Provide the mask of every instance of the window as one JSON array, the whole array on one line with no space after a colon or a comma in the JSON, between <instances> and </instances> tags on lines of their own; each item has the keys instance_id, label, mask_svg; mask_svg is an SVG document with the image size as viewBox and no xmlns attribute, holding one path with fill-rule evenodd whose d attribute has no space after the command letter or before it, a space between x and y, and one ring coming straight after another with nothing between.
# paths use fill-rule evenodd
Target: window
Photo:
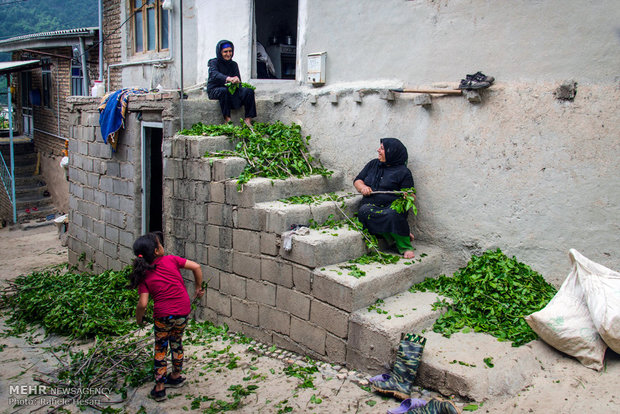
<instances>
[{"instance_id":1,"label":"window","mask_svg":"<svg viewBox=\"0 0 620 414\"><path fill-rule=\"evenodd\" d=\"M83 84L83 73L82 68L80 62L75 59L72 59L71 64L71 95L75 96L79 96L84 95Z\"/></svg>"},{"instance_id":2,"label":"window","mask_svg":"<svg viewBox=\"0 0 620 414\"><path fill-rule=\"evenodd\" d=\"M51 63L50 59L42 59L42 96L43 106L48 107L46 108L51 108Z\"/></svg>"},{"instance_id":3,"label":"window","mask_svg":"<svg viewBox=\"0 0 620 414\"><path fill-rule=\"evenodd\" d=\"M133 15L134 45L134 53L157 52L168 49L169 45L169 11L162 9L163 0L130 0L132 5L131 10Z\"/></svg>"}]
</instances>

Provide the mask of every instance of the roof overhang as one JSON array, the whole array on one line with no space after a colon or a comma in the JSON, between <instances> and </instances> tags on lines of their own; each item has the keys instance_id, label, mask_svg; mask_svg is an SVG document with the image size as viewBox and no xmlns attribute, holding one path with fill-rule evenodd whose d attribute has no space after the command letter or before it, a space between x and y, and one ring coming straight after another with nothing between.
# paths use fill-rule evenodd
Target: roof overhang
<instances>
[{"instance_id":1,"label":"roof overhang","mask_svg":"<svg viewBox=\"0 0 620 414\"><path fill-rule=\"evenodd\" d=\"M27 61L16 61L0 62L0 75L10 74L8 73L16 72L33 69L39 67L41 64L40 60L29 60Z\"/></svg>"},{"instance_id":2,"label":"roof overhang","mask_svg":"<svg viewBox=\"0 0 620 414\"><path fill-rule=\"evenodd\" d=\"M62 30L51 32L46 32L19 36L0 41L0 52L10 52L25 49L40 49L62 47L71 46L77 44L83 38L91 43L98 40L98 28L94 27L90 28Z\"/></svg>"}]
</instances>

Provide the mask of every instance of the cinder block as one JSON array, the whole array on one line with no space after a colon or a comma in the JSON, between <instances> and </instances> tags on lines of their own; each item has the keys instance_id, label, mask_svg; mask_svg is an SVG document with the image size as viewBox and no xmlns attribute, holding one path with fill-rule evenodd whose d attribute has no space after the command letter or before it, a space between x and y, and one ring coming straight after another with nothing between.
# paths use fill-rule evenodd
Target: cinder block
<instances>
[{"instance_id":1,"label":"cinder block","mask_svg":"<svg viewBox=\"0 0 620 414\"><path fill-rule=\"evenodd\" d=\"M259 313L258 304L238 299L234 297L231 298L232 310L232 318L245 322L254 326L258 326L259 320Z\"/></svg>"},{"instance_id":2,"label":"cinder block","mask_svg":"<svg viewBox=\"0 0 620 414\"><path fill-rule=\"evenodd\" d=\"M165 178L176 179L180 179L184 177L183 160L180 160L172 158L163 158L163 174Z\"/></svg>"},{"instance_id":3,"label":"cinder block","mask_svg":"<svg viewBox=\"0 0 620 414\"><path fill-rule=\"evenodd\" d=\"M310 298L301 293L295 291L281 286L277 286L276 297L276 307L279 309L284 310L304 320L309 320L310 312Z\"/></svg>"},{"instance_id":4,"label":"cinder block","mask_svg":"<svg viewBox=\"0 0 620 414\"><path fill-rule=\"evenodd\" d=\"M198 181L195 185L195 200L198 202L202 202L207 203L211 201L210 182L208 181Z\"/></svg>"},{"instance_id":5,"label":"cinder block","mask_svg":"<svg viewBox=\"0 0 620 414\"><path fill-rule=\"evenodd\" d=\"M247 299L251 301L257 302L260 304L264 304L272 306L276 306L276 286L270 283L262 281L256 281L248 278L246 285L247 293Z\"/></svg>"},{"instance_id":6,"label":"cinder block","mask_svg":"<svg viewBox=\"0 0 620 414\"><path fill-rule=\"evenodd\" d=\"M226 157L228 158L216 159L211 158L206 160L212 160L211 168L213 181L223 181L231 178L235 178L239 176L244 170L247 163L243 158L235 157Z\"/></svg>"},{"instance_id":7,"label":"cinder block","mask_svg":"<svg viewBox=\"0 0 620 414\"><path fill-rule=\"evenodd\" d=\"M293 285L295 289L301 292L309 294L311 291L313 278L313 274L311 270L303 266L293 265L292 268Z\"/></svg>"},{"instance_id":8,"label":"cinder block","mask_svg":"<svg viewBox=\"0 0 620 414\"><path fill-rule=\"evenodd\" d=\"M233 231L230 227L226 227L211 225L206 225L206 243L209 245L226 249L232 249L232 231Z\"/></svg>"},{"instance_id":9,"label":"cinder block","mask_svg":"<svg viewBox=\"0 0 620 414\"><path fill-rule=\"evenodd\" d=\"M233 250L234 252L233 269L234 273L251 278L256 280L260 279L261 260L260 257L252 256Z\"/></svg>"},{"instance_id":10,"label":"cinder block","mask_svg":"<svg viewBox=\"0 0 620 414\"><path fill-rule=\"evenodd\" d=\"M202 265L203 273L203 281L207 283L208 286L214 289L219 290L220 282L220 276L221 272L217 269L207 265Z\"/></svg>"},{"instance_id":11,"label":"cinder block","mask_svg":"<svg viewBox=\"0 0 620 414\"><path fill-rule=\"evenodd\" d=\"M290 323L290 336L292 340L298 342L321 355L325 355L326 331L323 329L308 322L292 316Z\"/></svg>"},{"instance_id":12,"label":"cinder block","mask_svg":"<svg viewBox=\"0 0 620 414\"><path fill-rule=\"evenodd\" d=\"M234 227L245 229L257 231L263 231L265 227L265 211L259 210L252 208L236 208L236 214L232 217L236 217L233 221Z\"/></svg>"},{"instance_id":13,"label":"cinder block","mask_svg":"<svg viewBox=\"0 0 620 414\"><path fill-rule=\"evenodd\" d=\"M208 220L209 224L217 225L221 226L232 227L232 206L226 204L214 203L209 203L207 209Z\"/></svg>"},{"instance_id":14,"label":"cinder block","mask_svg":"<svg viewBox=\"0 0 620 414\"><path fill-rule=\"evenodd\" d=\"M209 183L210 191L211 201L218 203L225 203L226 199L225 188L225 182L217 182L213 181Z\"/></svg>"},{"instance_id":15,"label":"cinder block","mask_svg":"<svg viewBox=\"0 0 620 414\"><path fill-rule=\"evenodd\" d=\"M341 338L347 338L349 322L349 314L329 305L315 299L311 302L310 317L310 321L315 324L324 328L329 332Z\"/></svg>"},{"instance_id":16,"label":"cinder block","mask_svg":"<svg viewBox=\"0 0 620 414\"><path fill-rule=\"evenodd\" d=\"M290 339L290 337L282 335L277 333L273 333L273 344L279 348L291 351L299 355L308 355L308 350L300 345L294 341Z\"/></svg>"},{"instance_id":17,"label":"cinder block","mask_svg":"<svg viewBox=\"0 0 620 414\"><path fill-rule=\"evenodd\" d=\"M222 315L227 316L231 316L231 301L229 297L223 294L216 290L208 288L207 291L207 306L211 309Z\"/></svg>"},{"instance_id":18,"label":"cinder block","mask_svg":"<svg viewBox=\"0 0 620 414\"><path fill-rule=\"evenodd\" d=\"M292 268L290 264L282 262L282 261L268 257L261 257L261 278L275 284L289 288L293 287Z\"/></svg>"},{"instance_id":19,"label":"cinder block","mask_svg":"<svg viewBox=\"0 0 620 414\"><path fill-rule=\"evenodd\" d=\"M172 143L172 157L174 158L185 159L187 158L186 140L177 136L171 141Z\"/></svg>"},{"instance_id":20,"label":"cinder block","mask_svg":"<svg viewBox=\"0 0 620 414\"><path fill-rule=\"evenodd\" d=\"M265 329L284 334L285 335L289 335L291 320L291 316L287 313L271 307L260 304L259 307L259 325Z\"/></svg>"},{"instance_id":21,"label":"cinder block","mask_svg":"<svg viewBox=\"0 0 620 414\"><path fill-rule=\"evenodd\" d=\"M199 137L191 136L186 137L188 148L188 155L192 158L199 158L207 156L209 153L220 152L226 150L233 150L235 146L235 142L228 137L224 136L201 136Z\"/></svg>"},{"instance_id":22,"label":"cinder block","mask_svg":"<svg viewBox=\"0 0 620 414\"><path fill-rule=\"evenodd\" d=\"M211 170L208 163L203 158L198 160L190 160L186 161L185 175L187 179L198 180L202 180L211 181Z\"/></svg>"},{"instance_id":23,"label":"cinder block","mask_svg":"<svg viewBox=\"0 0 620 414\"><path fill-rule=\"evenodd\" d=\"M278 255L280 245L279 244L280 239L275 233L271 233L261 232L260 235L260 252L267 255L276 256Z\"/></svg>"},{"instance_id":24,"label":"cinder block","mask_svg":"<svg viewBox=\"0 0 620 414\"><path fill-rule=\"evenodd\" d=\"M213 267L225 272L232 272L232 250L231 250L210 246L208 248L208 264Z\"/></svg>"},{"instance_id":25,"label":"cinder block","mask_svg":"<svg viewBox=\"0 0 620 414\"><path fill-rule=\"evenodd\" d=\"M241 299L246 299L246 278L237 276L233 274L227 273L222 273L220 276L220 292Z\"/></svg>"},{"instance_id":26,"label":"cinder block","mask_svg":"<svg viewBox=\"0 0 620 414\"><path fill-rule=\"evenodd\" d=\"M208 246L202 243L196 243L196 247L195 248L196 254L192 260L202 265L204 265L208 263Z\"/></svg>"},{"instance_id":27,"label":"cinder block","mask_svg":"<svg viewBox=\"0 0 620 414\"><path fill-rule=\"evenodd\" d=\"M253 231L238 229L233 229L233 249L240 252L256 254L260 254L260 233Z\"/></svg>"},{"instance_id":28,"label":"cinder block","mask_svg":"<svg viewBox=\"0 0 620 414\"><path fill-rule=\"evenodd\" d=\"M342 365L346 365L346 342L342 339L334 336L328 333L326 336L325 349L328 360L332 363Z\"/></svg>"}]
</instances>

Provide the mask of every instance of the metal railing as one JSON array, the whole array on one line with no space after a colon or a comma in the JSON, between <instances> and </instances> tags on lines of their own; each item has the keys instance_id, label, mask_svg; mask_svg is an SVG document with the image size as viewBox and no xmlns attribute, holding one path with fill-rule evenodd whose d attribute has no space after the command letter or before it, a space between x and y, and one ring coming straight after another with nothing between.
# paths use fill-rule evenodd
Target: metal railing
<instances>
[{"instance_id":1,"label":"metal railing","mask_svg":"<svg viewBox=\"0 0 620 414\"><path fill-rule=\"evenodd\" d=\"M16 200L13 199L12 192L13 184L12 186L13 176L7 165L1 152L0 153L0 159L2 160L2 164L0 167L0 177L11 204L14 205Z\"/></svg>"}]
</instances>

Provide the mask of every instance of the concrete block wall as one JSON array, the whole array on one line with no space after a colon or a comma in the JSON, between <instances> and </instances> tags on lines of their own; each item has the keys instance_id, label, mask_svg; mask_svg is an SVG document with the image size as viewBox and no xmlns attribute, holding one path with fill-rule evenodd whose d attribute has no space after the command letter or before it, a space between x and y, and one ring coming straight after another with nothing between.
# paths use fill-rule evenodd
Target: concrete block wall
<instances>
[{"instance_id":1,"label":"concrete block wall","mask_svg":"<svg viewBox=\"0 0 620 414\"><path fill-rule=\"evenodd\" d=\"M208 159L203 157L203 148L213 147L215 138L178 136L164 145L164 196L168 203L165 208L167 245L176 253L198 262L203 266L204 279L208 282L207 292L202 303L201 317L217 323L225 323L234 331L238 331L256 339L320 359L343 364L345 360L348 329L348 312L312 296L313 268L289 260L280 253L280 234L285 228L268 228L267 213L253 204L278 195L260 190L252 191L252 185L260 185L261 180L246 186L243 192L237 192L235 181L228 179L239 174L244 165L241 159ZM294 185L286 182L277 181L268 187L292 193Z\"/></svg>"}]
</instances>

